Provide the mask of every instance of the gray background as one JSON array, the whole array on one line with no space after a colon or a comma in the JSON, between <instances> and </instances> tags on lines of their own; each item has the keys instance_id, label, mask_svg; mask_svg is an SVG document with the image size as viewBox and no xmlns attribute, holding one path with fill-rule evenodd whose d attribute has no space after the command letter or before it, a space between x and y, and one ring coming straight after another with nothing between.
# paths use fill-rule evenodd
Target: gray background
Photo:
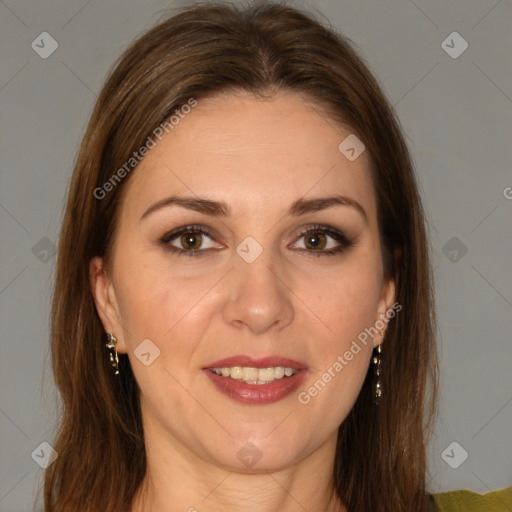
<instances>
[{"instance_id":1,"label":"gray background","mask_svg":"<svg viewBox=\"0 0 512 512\"><path fill-rule=\"evenodd\" d=\"M430 451L433 491L467 488L480 492L512 485L510 429L512 423L511 320L512 301L511 242L512 225L511 122L512 117L511 36L512 6L510 0L452 1L369 0L303 2L320 12L337 28L355 41L397 110L413 153L428 213L436 274L442 374L440 413ZM48 312L54 262L53 247L57 237L67 185L85 125L108 69L132 38L158 21L164 8L186 4L158 1L101 2L97 0L39 1L7 0L0 3L1 62L0 93L2 167L0 201L1 262L0 283L1 333L0 383L0 511L30 511L44 472L30 456L43 441L51 442L57 409L48 356ZM45 30L58 42L58 48L47 60L40 57L30 45ZM454 60L440 45L455 30L469 43L468 49ZM447 44L459 50L461 44L448 38Z\"/></svg>"}]
</instances>

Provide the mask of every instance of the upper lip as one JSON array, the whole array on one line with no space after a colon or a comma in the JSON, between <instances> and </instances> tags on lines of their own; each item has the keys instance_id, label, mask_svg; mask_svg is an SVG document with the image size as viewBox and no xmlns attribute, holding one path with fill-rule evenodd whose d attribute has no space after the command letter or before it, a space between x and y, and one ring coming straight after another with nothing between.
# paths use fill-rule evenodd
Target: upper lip
<instances>
[{"instance_id":1,"label":"upper lip","mask_svg":"<svg viewBox=\"0 0 512 512\"><path fill-rule=\"evenodd\" d=\"M305 364L295 360L275 355L273 355L261 358L256 358L246 355L237 355L230 357L221 359L206 366L205 368L216 368L240 366L246 367L261 368L274 367L278 366L291 368L297 370L301 370L307 368Z\"/></svg>"}]
</instances>

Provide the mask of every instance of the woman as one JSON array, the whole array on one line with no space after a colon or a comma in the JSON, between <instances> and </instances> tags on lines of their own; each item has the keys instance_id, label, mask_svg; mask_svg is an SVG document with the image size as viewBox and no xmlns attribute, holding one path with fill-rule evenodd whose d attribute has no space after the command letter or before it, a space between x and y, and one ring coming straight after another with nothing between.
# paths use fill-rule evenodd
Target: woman
<instances>
[{"instance_id":1,"label":"woman","mask_svg":"<svg viewBox=\"0 0 512 512\"><path fill-rule=\"evenodd\" d=\"M426 489L426 447L435 408L437 370L432 289L423 214L409 155L397 121L378 85L348 42L306 15L288 7L265 3L246 9L211 4L186 9L149 31L125 52L103 88L84 137L71 184L61 235L52 316L52 350L54 374L63 400L63 416L54 446L59 456L45 474L46 511L254 511L427 511L436 505Z\"/></svg>"}]
</instances>

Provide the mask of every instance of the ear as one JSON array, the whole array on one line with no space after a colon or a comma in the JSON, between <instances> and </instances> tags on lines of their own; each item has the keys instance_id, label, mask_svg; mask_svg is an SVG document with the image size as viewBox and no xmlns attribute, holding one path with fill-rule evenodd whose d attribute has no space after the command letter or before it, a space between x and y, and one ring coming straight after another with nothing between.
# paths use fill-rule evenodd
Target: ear
<instances>
[{"instance_id":1,"label":"ear","mask_svg":"<svg viewBox=\"0 0 512 512\"><path fill-rule=\"evenodd\" d=\"M127 353L124 339L120 313L113 283L106 270L103 258L99 257L94 257L90 262L89 266L90 284L97 312L103 325L105 332L113 334L118 339L117 348L118 353Z\"/></svg>"},{"instance_id":2,"label":"ear","mask_svg":"<svg viewBox=\"0 0 512 512\"><path fill-rule=\"evenodd\" d=\"M396 300L396 283L398 279L398 270L400 266L401 256L401 249L396 249L394 252L394 275L392 275L383 281L380 298L379 299L377 313L378 311L378 317L376 321L376 327L380 329L384 332L384 336L378 335L374 336L373 341L374 348L382 343L384 339L388 324L403 307Z\"/></svg>"}]
</instances>

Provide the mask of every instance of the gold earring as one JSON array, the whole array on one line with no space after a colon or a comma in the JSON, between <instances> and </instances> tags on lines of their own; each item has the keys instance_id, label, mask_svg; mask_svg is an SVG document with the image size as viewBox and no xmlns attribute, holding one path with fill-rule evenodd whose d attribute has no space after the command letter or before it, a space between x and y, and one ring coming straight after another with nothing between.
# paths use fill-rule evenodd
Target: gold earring
<instances>
[{"instance_id":1,"label":"gold earring","mask_svg":"<svg viewBox=\"0 0 512 512\"><path fill-rule=\"evenodd\" d=\"M380 344L374 350L372 361L374 368L375 385L374 390L374 401L377 406L382 395L382 387L380 379L381 359L380 355L381 357L382 349Z\"/></svg>"},{"instance_id":2,"label":"gold earring","mask_svg":"<svg viewBox=\"0 0 512 512\"><path fill-rule=\"evenodd\" d=\"M106 334L107 340L106 347L111 350L110 355L110 359L111 365L115 370L114 375L119 375L119 369L118 365L119 361L118 356L116 345L117 344L117 340L113 334L108 333Z\"/></svg>"}]
</instances>

